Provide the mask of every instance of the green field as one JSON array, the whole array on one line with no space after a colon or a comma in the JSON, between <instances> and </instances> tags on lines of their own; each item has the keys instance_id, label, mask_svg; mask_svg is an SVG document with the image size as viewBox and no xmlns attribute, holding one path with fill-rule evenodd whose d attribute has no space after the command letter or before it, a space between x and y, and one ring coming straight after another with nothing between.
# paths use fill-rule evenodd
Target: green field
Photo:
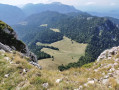
<instances>
[{"instance_id":1,"label":"green field","mask_svg":"<svg viewBox=\"0 0 119 90\"><path fill-rule=\"evenodd\" d=\"M44 24L40 25L40 27L47 27L49 25L47 24Z\"/></svg>"},{"instance_id":2,"label":"green field","mask_svg":"<svg viewBox=\"0 0 119 90\"><path fill-rule=\"evenodd\" d=\"M60 32L60 30L55 28L51 28L49 29L55 32Z\"/></svg>"},{"instance_id":3,"label":"green field","mask_svg":"<svg viewBox=\"0 0 119 90\"><path fill-rule=\"evenodd\" d=\"M47 45L49 44L46 44L46 45L55 47L59 48L59 51L50 49L48 48L44 48L40 51L43 51L53 56L54 56L54 61L52 61L52 58L48 59L39 60L39 64L45 69L57 69L58 66L62 64L66 65L67 64L73 62L77 62L80 57L85 54L85 51L87 44L81 44L74 41L66 37L64 37L64 39L60 41Z\"/></svg>"}]
</instances>

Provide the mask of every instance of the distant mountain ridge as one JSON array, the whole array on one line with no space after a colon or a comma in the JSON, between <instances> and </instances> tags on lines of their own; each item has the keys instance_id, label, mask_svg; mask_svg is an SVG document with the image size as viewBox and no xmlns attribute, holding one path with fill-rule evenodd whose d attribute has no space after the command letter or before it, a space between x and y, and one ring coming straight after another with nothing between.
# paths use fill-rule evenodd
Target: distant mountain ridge
<instances>
[{"instance_id":1,"label":"distant mountain ridge","mask_svg":"<svg viewBox=\"0 0 119 90\"><path fill-rule=\"evenodd\" d=\"M75 7L68 5L63 4L58 2L52 2L54 3L46 4L32 4L30 3L25 5L24 7L20 8L16 7L16 6L4 4L0 4L0 20L4 21L5 22L10 25L13 25L18 23L22 21L28 16L33 15L31 14L36 14L47 11L52 11L61 13L65 14L69 14L73 15L72 12L74 13L75 12L74 16L75 15L77 14L75 13L80 13L85 15L86 14L90 13L90 14L98 16L110 16L118 18L119 15L117 11L118 11L118 10L107 12L109 13L103 12L105 13L92 12L88 11L90 12L86 11L89 13L84 12L81 11L76 9Z\"/></svg>"},{"instance_id":2,"label":"distant mountain ridge","mask_svg":"<svg viewBox=\"0 0 119 90\"><path fill-rule=\"evenodd\" d=\"M0 4L0 20L4 21L5 22L10 25L13 25L18 23L22 21L28 16L35 14L36 14L47 11L52 11L62 13L64 14L69 13L75 12L76 13L85 13L79 10L75 9L75 7L68 5L63 4L58 2L53 2L55 3L47 4L33 4L29 3L31 4L26 4L24 7L20 8L16 7L16 6L4 4Z\"/></svg>"},{"instance_id":3,"label":"distant mountain ridge","mask_svg":"<svg viewBox=\"0 0 119 90\"><path fill-rule=\"evenodd\" d=\"M118 8L117 10L105 11L100 12L96 11L98 12L94 11L86 11L92 15L98 16L101 17L111 17L119 19L119 15Z\"/></svg>"},{"instance_id":4,"label":"distant mountain ridge","mask_svg":"<svg viewBox=\"0 0 119 90\"><path fill-rule=\"evenodd\" d=\"M23 11L19 8L15 6L4 4L0 4L0 20L1 20L5 22L10 25L16 24L17 23L24 19L25 15Z\"/></svg>"},{"instance_id":5,"label":"distant mountain ridge","mask_svg":"<svg viewBox=\"0 0 119 90\"><path fill-rule=\"evenodd\" d=\"M55 3L47 4L29 4L25 5L22 9L23 10L25 14L30 15L42 12L47 11L56 11L60 13L64 13L77 12L82 12L76 9L72 6L62 4L58 2L53 2Z\"/></svg>"}]
</instances>

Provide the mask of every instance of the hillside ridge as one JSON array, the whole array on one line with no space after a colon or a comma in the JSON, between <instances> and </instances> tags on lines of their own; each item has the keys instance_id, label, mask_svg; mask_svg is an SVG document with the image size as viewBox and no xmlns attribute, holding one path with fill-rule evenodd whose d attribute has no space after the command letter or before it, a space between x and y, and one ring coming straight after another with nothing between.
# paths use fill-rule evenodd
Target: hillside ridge
<instances>
[{"instance_id":1,"label":"hillside ridge","mask_svg":"<svg viewBox=\"0 0 119 90\"><path fill-rule=\"evenodd\" d=\"M29 51L28 47L21 41L17 39L17 36L15 32L10 26L5 23L1 21L0 22L0 49L2 49L8 52L10 52L14 50L21 52L23 55L24 57L24 55L30 57L31 60L35 62L37 62L37 58L36 57L33 53Z\"/></svg>"}]
</instances>

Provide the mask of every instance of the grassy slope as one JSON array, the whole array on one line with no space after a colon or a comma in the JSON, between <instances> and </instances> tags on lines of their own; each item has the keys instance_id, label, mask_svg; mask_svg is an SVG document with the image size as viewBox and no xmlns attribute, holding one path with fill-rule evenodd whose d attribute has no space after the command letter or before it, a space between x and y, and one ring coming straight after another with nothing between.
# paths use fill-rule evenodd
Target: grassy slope
<instances>
[{"instance_id":1,"label":"grassy slope","mask_svg":"<svg viewBox=\"0 0 119 90\"><path fill-rule=\"evenodd\" d=\"M36 83L32 81L35 79L37 79L39 78L40 72L38 69L39 68L37 68L32 65L28 63L26 59L21 57L19 53L0 53L0 90L19 90L19 88L21 88L20 90L27 90L31 88L31 89L35 89L35 90L39 88L43 88L42 87L39 82L39 86L37 86L37 80ZM23 73L23 69L26 69L27 71L27 75L24 71ZM8 74L10 75L6 78L5 75ZM6 56L7 58L8 56L9 60L5 59ZM40 80L41 80L41 82L45 80L38 79ZM33 72L35 71L36 73ZM35 87L34 85L35 83Z\"/></svg>"},{"instance_id":2,"label":"grassy slope","mask_svg":"<svg viewBox=\"0 0 119 90\"><path fill-rule=\"evenodd\" d=\"M59 51L46 48L43 48L42 51L43 51L53 56L54 56L54 61L51 60L53 59L44 59L39 61L39 65L40 63L44 69L57 69L58 66L62 64L66 65L67 64L73 62L77 62L80 57L80 56L84 55L86 46L88 45L84 44L80 44L74 41L71 41L69 38L65 37L64 38L64 39L60 41L50 44L49 45L49 46L53 46L59 48Z\"/></svg>"},{"instance_id":3,"label":"grassy slope","mask_svg":"<svg viewBox=\"0 0 119 90\"><path fill-rule=\"evenodd\" d=\"M29 64L25 58L21 58L21 57L17 52L16 54L12 53L4 53L6 54L0 53L0 90L47 90L41 86L44 83L48 83L48 90L73 90L77 88L79 88L79 86L82 86L84 88L81 90L119 90L119 86L115 81L114 77L113 76L109 78L109 83L108 83L105 85L101 83L95 81L95 83L93 84L89 84L88 86L84 86L87 81L89 81L89 77L92 81L93 80L95 79L100 80L100 78L105 76L108 72L111 67L107 68L104 68L105 64L106 65L115 63L113 59L109 60L102 60L101 62L97 63L92 63L82 66L84 67L78 68L73 68L69 70L61 72L53 70L40 70L37 68ZM10 59L14 63L10 64L9 61L5 60L4 57L10 57ZM63 79L58 83L56 83L57 78L58 79ZM118 65L114 67L117 70L119 67L119 63L118 61ZM9 74L9 77L7 78L4 77L5 74ZM100 67L100 68L97 73L94 70L99 68ZM22 69L26 69L27 71L25 74ZM111 88L109 89L108 85L109 86L110 84ZM101 67L99 66L104 65L103 67ZM12 60L13 56L15 58ZM103 74L104 72L105 74L105 75Z\"/></svg>"}]
</instances>

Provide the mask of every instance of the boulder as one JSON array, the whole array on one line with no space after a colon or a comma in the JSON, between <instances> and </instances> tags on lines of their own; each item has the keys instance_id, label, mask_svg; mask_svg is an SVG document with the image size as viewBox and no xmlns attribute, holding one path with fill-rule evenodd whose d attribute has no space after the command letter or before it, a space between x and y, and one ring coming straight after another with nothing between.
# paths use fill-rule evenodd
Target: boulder
<instances>
[{"instance_id":1,"label":"boulder","mask_svg":"<svg viewBox=\"0 0 119 90\"><path fill-rule=\"evenodd\" d=\"M8 57L4 57L5 60L10 61L10 58Z\"/></svg>"},{"instance_id":2,"label":"boulder","mask_svg":"<svg viewBox=\"0 0 119 90\"><path fill-rule=\"evenodd\" d=\"M7 78L11 75L9 74L5 74L4 77Z\"/></svg>"},{"instance_id":3,"label":"boulder","mask_svg":"<svg viewBox=\"0 0 119 90\"><path fill-rule=\"evenodd\" d=\"M102 82L102 84L106 85L109 81L109 79L103 79Z\"/></svg>"},{"instance_id":4,"label":"boulder","mask_svg":"<svg viewBox=\"0 0 119 90\"><path fill-rule=\"evenodd\" d=\"M56 83L60 83L62 80L63 79L58 79L57 78Z\"/></svg>"},{"instance_id":5,"label":"boulder","mask_svg":"<svg viewBox=\"0 0 119 90\"><path fill-rule=\"evenodd\" d=\"M49 84L47 83L45 83L41 85L45 88L48 88Z\"/></svg>"},{"instance_id":6,"label":"boulder","mask_svg":"<svg viewBox=\"0 0 119 90\"><path fill-rule=\"evenodd\" d=\"M94 84L95 83L94 80L90 80L92 81L88 81L87 84Z\"/></svg>"}]
</instances>

